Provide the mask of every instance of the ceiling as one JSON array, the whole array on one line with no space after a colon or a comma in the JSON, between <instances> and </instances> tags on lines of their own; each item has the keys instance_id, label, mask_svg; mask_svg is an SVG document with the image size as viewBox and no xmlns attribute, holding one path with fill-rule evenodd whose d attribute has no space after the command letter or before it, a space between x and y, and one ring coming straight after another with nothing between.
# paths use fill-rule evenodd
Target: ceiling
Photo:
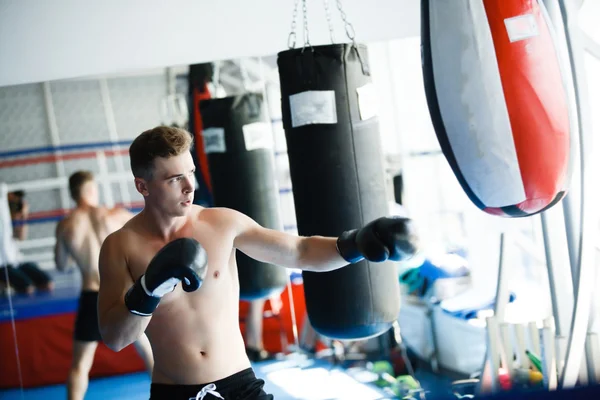
<instances>
[{"instance_id":1,"label":"ceiling","mask_svg":"<svg viewBox=\"0 0 600 400\"><path fill-rule=\"evenodd\" d=\"M100 2L83 2L79 0L0 0L0 86L127 72L141 69L183 65L253 56L271 56L286 49L293 15L294 0L104 0ZM353 27L358 42L373 42L419 35L419 0L341 0L342 7ZM330 43L324 0L306 0L310 44ZM335 0L328 0L336 41L347 41L345 30ZM298 30L298 45L302 44L302 2L300 2L297 24Z\"/></svg>"}]
</instances>

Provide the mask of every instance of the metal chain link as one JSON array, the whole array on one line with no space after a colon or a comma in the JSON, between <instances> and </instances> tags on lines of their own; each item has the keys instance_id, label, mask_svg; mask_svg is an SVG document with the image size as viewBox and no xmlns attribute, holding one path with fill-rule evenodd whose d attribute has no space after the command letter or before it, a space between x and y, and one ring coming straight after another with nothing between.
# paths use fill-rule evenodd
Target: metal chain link
<instances>
[{"instance_id":1,"label":"metal chain link","mask_svg":"<svg viewBox=\"0 0 600 400\"><path fill-rule=\"evenodd\" d=\"M329 4L329 0L323 0L324 2L324 6L326 14L326 17L328 24L329 31L332 44L335 44L335 38L334 31L331 19L331 14Z\"/></svg>"},{"instance_id":2,"label":"metal chain link","mask_svg":"<svg viewBox=\"0 0 600 400\"><path fill-rule=\"evenodd\" d=\"M345 13L342 8L341 0L337 0L337 7L340 13L342 19L344 23L345 30L348 38L352 41L353 45L355 45L355 32L353 27L351 23L347 21L347 17Z\"/></svg>"},{"instance_id":3,"label":"metal chain link","mask_svg":"<svg viewBox=\"0 0 600 400\"><path fill-rule=\"evenodd\" d=\"M336 4L341 16L344 26L346 34L354 46L356 45L355 38L355 32L352 24L348 20L341 3L341 0L336 0ZM297 24L297 19L299 0L295 0L294 5L291 27L291 30L288 37L288 48L291 49L295 48L297 36L296 30ZM303 32L304 44L303 49L306 47L312 47L309 37L309 32L307 10L307 0L302 0L303 24ZM331 10L329 6L329 0L323 0L331 40L333 45L335 42L335 38L331 15Z\"/></svg>"},{"instance_id":4,"label":"metal chain link","mask_svg":"<svg viewBox=\"0 0 600 400\"><path fill-rule=\"evenodd\" d=\"M307 9L306 0L302 0L303 6L304 29L304 45L303 49L308 46L312 48L309 38L309 31L308 26Z\"/></svg>"},{"instance_id":5,"label":"metal chain link","mask_svg":"<svg viewBox=\"0 0 600 400\"><path fill-rule=\"evenodd\" d=\"M296 40L296 27L297 13L299 0L295 0L292 20L291 29L290 33L288 37L288 48L291 49L295 48Z\"/></svg>"}]
</instances>

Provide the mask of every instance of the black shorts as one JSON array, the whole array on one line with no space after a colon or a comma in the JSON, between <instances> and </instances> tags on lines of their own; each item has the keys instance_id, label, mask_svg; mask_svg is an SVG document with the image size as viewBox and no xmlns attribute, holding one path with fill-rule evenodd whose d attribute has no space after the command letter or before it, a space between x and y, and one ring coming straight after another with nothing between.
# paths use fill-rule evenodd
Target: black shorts
<instances>
[{"instance_id":1,"label":"black shorts","mask_svg":"<svg viewBox=\"0 0 600 400\"><path fill-rule=\"evenodd\" d=\"M273 400L273 395L268 394L263 390L264 380L257 378L251 368L248 368L230 376L210 383L197 385L184 385L162 384L152 383L150 391L150 400L183 400L196 399L197 394L205 387L210 385L214 385L214 392L219 394L226 400ZM208 391L203 400L210 400L219 399L219 397L214 395Z\"/></svg>"},{"instance_id":2,"label":"black shorts","mask_svg":"<svg viewBox=\"0 0 600 400\"><path fill-rule=\"evenodd\" d=\"M101 337L99 329L97 308L98 292L85 290L80 294L79 307L75 323L74 335L74 339L78 341L90 342L95 341L100 341Z\"/></svg>"}]
</instances>

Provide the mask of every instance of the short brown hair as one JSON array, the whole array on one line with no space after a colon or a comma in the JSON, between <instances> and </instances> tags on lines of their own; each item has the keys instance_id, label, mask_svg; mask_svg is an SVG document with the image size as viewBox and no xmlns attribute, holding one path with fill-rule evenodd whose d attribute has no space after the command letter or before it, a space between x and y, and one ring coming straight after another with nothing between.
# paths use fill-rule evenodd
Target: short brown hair
<instances>
[{"instance_id":1,"label":"short brown hair","mask_svg":"<svg viewBox=\"0 0 600 400\"><path fill-rule=\"evenodd\" d=\"M167 158L180 155L187 151L191 148L193 142L191 134L185 130L180 128L163 126L159 126L141 133L131 144L129 150L131 170L132 170L134 177L139 177L148 180L152 178L153 166L154 159L158 157Z\"/></svg>"},{"instance_id":2,"label":"short brown hair","mask_svg":"<svg viewBox=\"0 0 600 400\"><path fill-rule=\"evenodd\" d=\"M81 189L84 184L90 181L94 181L94 176L92 172L81 170L83 171L78 171L72 174L69 178L69 188L70 194L73 200L77 202L79 200L81 193Z\"/></svg>"}]
</instances>

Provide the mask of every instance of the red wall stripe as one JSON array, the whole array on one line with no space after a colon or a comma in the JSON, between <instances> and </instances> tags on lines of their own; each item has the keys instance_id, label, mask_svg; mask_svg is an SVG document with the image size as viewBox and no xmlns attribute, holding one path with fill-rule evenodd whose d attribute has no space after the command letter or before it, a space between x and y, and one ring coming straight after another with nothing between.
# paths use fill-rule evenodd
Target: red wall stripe
<instances>
[{"instance_id":1,"label":"red wall stripe","mask_svg":"<svg viewBox=\"0 0 600 400\"><path fill-rule=\"evenodd\" d=\"M0 168L4 168L13 167L33 165L44 163L52 163L60 160L64 161L82 159L88 159L97 157L97 151L88 151L86 152L82 152L62 154L56 154L10 160L4 161L0 161ZM126 156L130 153L128 149L122 149L118 150L104 150L103 152L107 157L122 156Z\"/></svg>"},{"instance_id":2,"label":"red wall stripe","mask_svg":"<svg viewBox=\"0 0 600 400\"><path fill-rule=\"evenodd\" d=\"M47 210L43 211L33 212L29 213L28 220L38 219L42 218L57 217L64 216L71 212L71 209L64 209L60 208L60 209ZM115 207L134 208L140 208L144 206L144 201L135 201L137 202L132 202L128 204L122 203L115 204Z\"/></svg>"}]
</instances>

